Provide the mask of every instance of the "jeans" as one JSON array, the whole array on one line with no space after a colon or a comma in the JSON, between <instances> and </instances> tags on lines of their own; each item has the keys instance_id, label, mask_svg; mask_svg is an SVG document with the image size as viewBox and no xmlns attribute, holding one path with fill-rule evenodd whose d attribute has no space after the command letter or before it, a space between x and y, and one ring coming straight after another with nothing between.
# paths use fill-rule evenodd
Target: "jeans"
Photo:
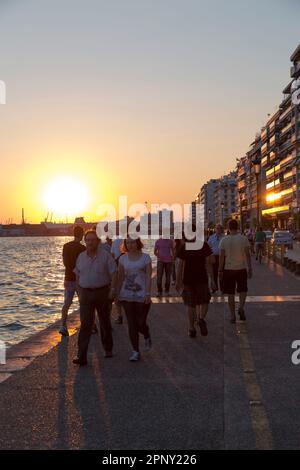
<instances>
[{"instance_id":1,"label":"jeans","mask_svg":"<svg viewBox=\"0 0 300 470\"><path fill-rule=\"evenodd\" d=\"M170 287L171 276L173 267L173 262L168 262L158 261L157 264L157 291L161 293L163 289L162 287L163 275L165 271L165 291L168 292Z\"/></svg>"},{"instance_id":2,"label":"jeans","mask_svg":"<svg viewBox=\"0 0 300 470\"><path fill-rule=\"evenodd\" d=\"M81 324L78 339L78 358L83 361L87 361L87 355L88 347L94 323L95 310L97 311L100 327L101 340L105 351L112 352L113 344L111 323L110 316L110 309L111 303L108 297L109 293L109 285L98 289L86 289L80 288L80 316Z\"/></svg>"},{"instance_id":3,"label":"jeans","mask_svg":"<svg viewBox=\"0 0 300 470\"><path fill-rule=\"evenodd\" d=\"M147 339L150 337L149 328L147 322L147 316L151 307L151 303L147 304L141 302L125 301L121 301L124 310L127 318L129 337L134 351L139 351L139 333L143 334L144 338Z\"/></svg>"}]
</instances>

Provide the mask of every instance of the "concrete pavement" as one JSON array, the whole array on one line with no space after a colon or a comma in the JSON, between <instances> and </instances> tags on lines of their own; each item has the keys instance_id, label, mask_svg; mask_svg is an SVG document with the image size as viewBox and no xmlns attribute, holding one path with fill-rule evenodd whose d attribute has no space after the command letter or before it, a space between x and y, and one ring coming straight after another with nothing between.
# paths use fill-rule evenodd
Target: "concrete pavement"
<instances>
[{"instance_id":1,"label":"concrete pavement","mask_svg":"<svg viewBox=\"0 0 300 470\"><path fill-rule=\"evenodd\" d=\"M187 323L184 306L175 299L153 305L150 315L150 323L153 339L153 350L143 354L142 362L134 364L128 362L130 347L125 326L114 325L115 356L111 359L104 359L98 337L93 337L89 353L89 367L77 369L71 362L76 353L76 334L66 339L0 384L0 449L217 449L300 448L300 423L299 382L300 366L294 366L291 361L291 342L300 338L300 280L277 264L259 265L254 262L254 278L250 285L251 302L247 306L247 324L230 325L226 305L221 298L215 298L210 307L208 320L209 336L205 338L199 336L194 340L187 337Z\"/></svg>"}]
</instances>

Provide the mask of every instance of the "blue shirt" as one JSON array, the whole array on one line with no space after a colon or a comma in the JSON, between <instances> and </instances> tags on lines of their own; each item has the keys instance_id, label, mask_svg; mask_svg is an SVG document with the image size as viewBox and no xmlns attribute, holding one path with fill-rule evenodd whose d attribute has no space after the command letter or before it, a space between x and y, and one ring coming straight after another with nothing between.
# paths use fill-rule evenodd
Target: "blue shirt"
<instances>
[{"instance_id":1,"label":"blue shirt","mask_svg":"<svg viewBox=\"0 0 300 470\"><path fill-rule=\"evenodd\" d=\"M224 236L224 234L221 234L219 235L215 233L209 237L208 242L212 250L214 256L215 255L219 255L219 248L220 242Z\"/></svg>"}]
</instances>

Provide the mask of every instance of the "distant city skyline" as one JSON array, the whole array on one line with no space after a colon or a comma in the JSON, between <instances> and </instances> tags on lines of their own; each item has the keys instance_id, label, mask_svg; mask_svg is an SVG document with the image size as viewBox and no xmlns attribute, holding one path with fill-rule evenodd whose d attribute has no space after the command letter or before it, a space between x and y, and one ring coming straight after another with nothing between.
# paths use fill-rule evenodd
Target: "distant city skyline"
<instances>
[{"instance_id":1,"label":"distant city skyline","mask_svg":"<svg viewBox=\"0 0 300 470\"><path fill-rule=\"evenodd\" d=\"M300 3L293 0L238 1L166 0L156 5L152 2L140 0L116 1L77 0L27 1L0 1L0 82L6 84L6 104L0 104L0 182L1 188L0 221L20 222L22 206L29 222L40 222L50 210L58 211L64 194L47 188L57 188L57 183L68 178L75 182L68 186L68 196L83 194L87 202L77 215L70 211L69 218L83 215L88 221L97 218L97 207L104 203L117 203L119 195L127 195L130 202L189 203L208 179L219 177L234 169L236 160L247 152L249 144L281 100L283 89L289 81L290 56L299 42Z\"/></svg>"}]
</instances>

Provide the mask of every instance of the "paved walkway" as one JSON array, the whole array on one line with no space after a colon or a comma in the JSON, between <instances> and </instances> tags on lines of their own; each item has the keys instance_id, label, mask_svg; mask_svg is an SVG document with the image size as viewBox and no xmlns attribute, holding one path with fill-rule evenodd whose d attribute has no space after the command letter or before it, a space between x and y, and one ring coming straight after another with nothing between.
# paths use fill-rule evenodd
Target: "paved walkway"
<instances>
[{"instance_id":1,"label":"paved walkway","mask_svg":"<svg viewBox=\"0 0 300 470\"><path fill-rule=\"evenodd\" d=\"M300 262L300 243L294 241L293 248L293 250L287 250L287 254L286 254L289 258L294 260L298 262Z\"/></svg>"},{"instance_id":2,"label":"paved walkway","mask_svg":"<svg viewBox=\"0 0 300 470\"><path fill-rule=\"evenodd\" d=\"M103 359L98 337L93 337L89 354L89 367L77 369L71 362L75 355L77 334L65 339L45 354L37 358L24 369L14 374L0 385L0 449L43 449L209 449L300 448L300 416L299 383L300 367L291 364L291 343L300 337L300 280L278 265L256 265L255 260L255 277L250 286L251 301L247 307L247 323L233 326L228 321L227 306L216 297L210 308L208 320L209 335L206 339L199 336L194 340L187 337L187 323L184 306L175 299L153 304L150 316L150 324L154 343L152 351L144 354L141 362L134 364L127 362L130 349L125 325L114 325L115 358Z\"/></svg>"}]
</instances>

